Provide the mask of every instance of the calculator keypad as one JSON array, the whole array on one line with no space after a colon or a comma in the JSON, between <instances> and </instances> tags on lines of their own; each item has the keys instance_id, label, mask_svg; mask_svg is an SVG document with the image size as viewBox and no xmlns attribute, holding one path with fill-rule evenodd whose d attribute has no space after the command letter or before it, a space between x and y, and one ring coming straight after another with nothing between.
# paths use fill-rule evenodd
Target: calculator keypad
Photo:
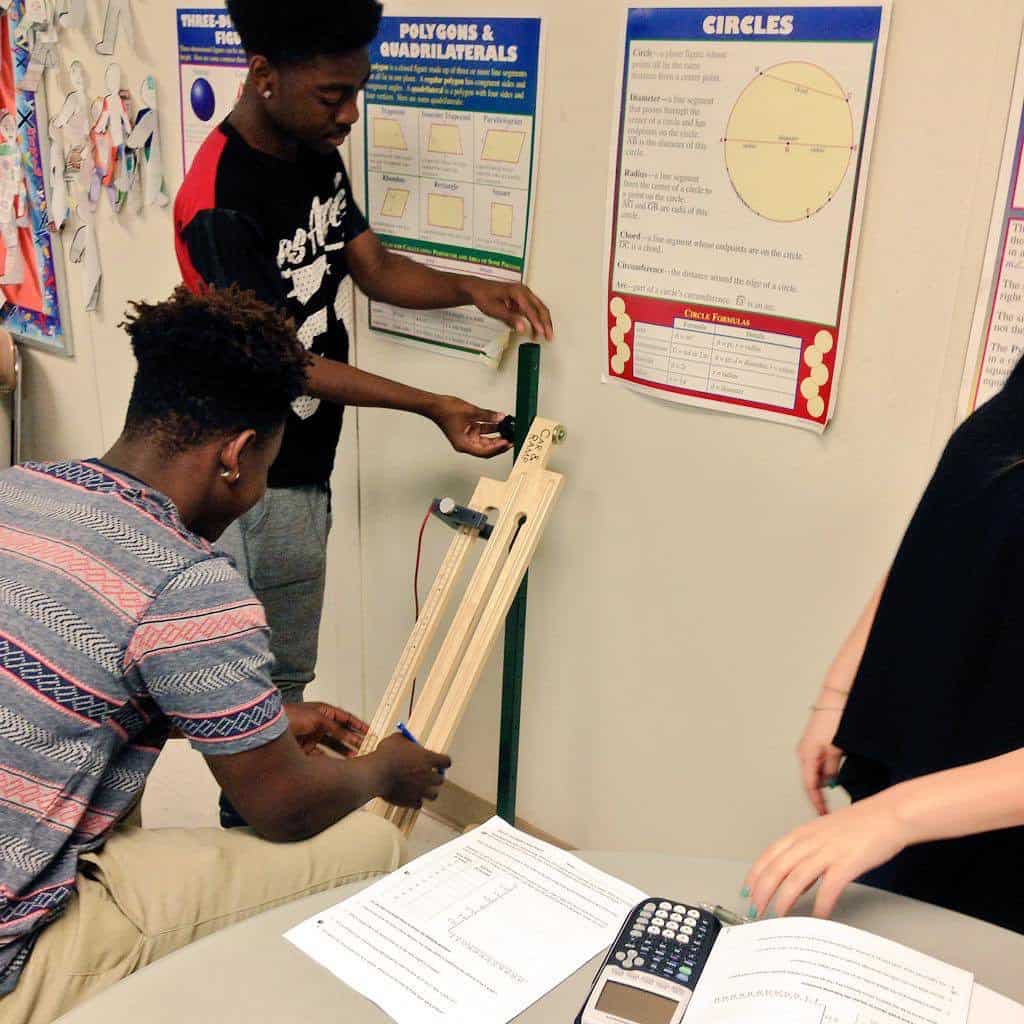
<instances>
[{"instance_id":1,"label":"calculator keypad","mask_svg":"<svg viewBox=\"0 0 1024 1024\"><path fill-rule=\"evenodd\" d=\"M652 900L636 908L622 933L614 953L614 960L622 969L641 969L687 987L693 987L720 926L715 918L705 911L662 900Z\"/></svg>"}]
</instances>

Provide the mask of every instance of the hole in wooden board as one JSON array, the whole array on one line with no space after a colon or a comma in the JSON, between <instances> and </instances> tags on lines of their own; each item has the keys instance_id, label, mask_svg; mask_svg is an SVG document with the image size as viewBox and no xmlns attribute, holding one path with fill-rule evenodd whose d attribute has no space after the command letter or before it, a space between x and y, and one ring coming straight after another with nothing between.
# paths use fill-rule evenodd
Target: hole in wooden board
<instances>
[{"instance_id":1,"label":"hole in wooden board","mask_svg":"<svg viewBox=\"0 0 1024 1024\"><path fill-rule=\"evenodd\" d=\"M513 550L522 529L527 520L527 516L521 513L517 519L515 532L509 544L509 551Z\"/></svg>"}]
</instances>

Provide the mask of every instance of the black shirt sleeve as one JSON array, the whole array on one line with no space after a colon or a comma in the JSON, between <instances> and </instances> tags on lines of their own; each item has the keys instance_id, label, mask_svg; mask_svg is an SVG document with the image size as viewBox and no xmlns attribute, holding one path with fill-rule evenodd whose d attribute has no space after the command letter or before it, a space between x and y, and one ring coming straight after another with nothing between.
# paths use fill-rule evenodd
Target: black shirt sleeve
<instances>
[{"instance_id":1,"label":"black shirt sleeve","mask_svg":"<svg viewBox=\"0 0 1024 1024\"><path fill-rule=\"evenodd\" d=\"M353 190L345 168L342 162L343 182L347 197L346 209L344 216L344 236L346 244L350 242L367 230L369 226L363 213L355 201Z\"/></svg>"},{"instance_id":2,"label":"black shirt sleeve","mask_svg":"<svg viewBox=\"0 0 1024 1024\"><path fill-rule=\"evenodd\" d=\"M267 250L262 230L249 216L230 209L216 208L200 211L183 230L181 235L194 267L208 285L220 288L235 284L254 293L261 300L282 310L286 305L284 283L275 266L263 255ZM356 213L361 220L363 216L357 209Z\"/></svg>"}]
</instances>

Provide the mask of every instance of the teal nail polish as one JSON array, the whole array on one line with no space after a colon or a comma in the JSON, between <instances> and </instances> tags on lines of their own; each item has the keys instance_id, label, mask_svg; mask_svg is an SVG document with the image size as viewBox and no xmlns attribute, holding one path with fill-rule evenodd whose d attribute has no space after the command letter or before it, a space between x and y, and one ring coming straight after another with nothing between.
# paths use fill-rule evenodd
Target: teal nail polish
<instances>
[{"instance_id":1,"label":"teal nail polish","mask_svg":"<svg viewBox=\"0 0 1024 1024\"><path fill-rule=\"evenodd\" d=\"M751 893L749 886L743 886L740 891L740 895L741 899L748 899Z\"/></svg>"},{"instance_id":2,"label":"teal nail polish","mask_svg":"<svg viewBox=\"0 0 1024 1024\"><path fill-rule=\"evenodd\" d=\"M752 921L756 919L758 915L757 906L751 905L747 912L747 918Z\"/></svg>"},{"instance_id":3,"label":"teal nail polish","mask_svg":"<svg viewBox=\"0 0 1024 1024\"><path fill-rule=\"evenodd\" d=\"M831 789L835 789L838 785L838 779L834 777L826 780L825 784L826 788Z\"/></svg>"}]
</instances>

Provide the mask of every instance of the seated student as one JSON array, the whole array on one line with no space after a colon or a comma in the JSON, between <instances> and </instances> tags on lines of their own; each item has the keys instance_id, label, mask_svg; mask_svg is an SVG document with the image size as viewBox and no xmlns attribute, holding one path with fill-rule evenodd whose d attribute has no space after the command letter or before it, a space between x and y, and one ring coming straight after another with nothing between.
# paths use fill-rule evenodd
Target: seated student
<instances>
[{"instance_id":1,"label":"seated student","mask_svg":"<svg viewBox=\"0 0 1024 1024\"><path fill-rule=\"evenodd\" d=\"M1003 391L975 412L954 433L912 519L890 569L830 668L798 749L806 789L821 817L792 831L765 851L749 874L744 895L751 895L751 916L763 913L773 898L778 912L787 913L798 896L820 879L813 912L828 917L844 887L854 879L1024 932L1024 897L1015 882L1024 854L1024 697L1019 677L1024 659L1024 364L1017 365ZM828 815L820 788L840 783L855 800L851 806Z\"/></svg>"},{"instance_id":2,"label":"seated student","mask_svg":"<svg viewBox=\"0 0 1024 1024\"><path fill-rule=\"evenodd\" d=\"M273 681L264 609L226 557L211 545L230 522L261 498L291 401L303 391L307 355L283 316L236 288L196 297L182 288L164 303L136 303L126 323L138 364L124 431L103 459L27 465L0 472L0 1019L15 1024L49 1021L86 997L197 938L287 899L396 868L401 857L401 836L384 818L355 811L376 795L413 808L435 797L449 760L396 736L385 739L375 754L350 760L304 754L324 732L325 724L301 704L285 711ZM252 824L252 830L119 828L139 797L170 729L177 729L204 755L216 781Z\"/></svg>"}]
</instances>

